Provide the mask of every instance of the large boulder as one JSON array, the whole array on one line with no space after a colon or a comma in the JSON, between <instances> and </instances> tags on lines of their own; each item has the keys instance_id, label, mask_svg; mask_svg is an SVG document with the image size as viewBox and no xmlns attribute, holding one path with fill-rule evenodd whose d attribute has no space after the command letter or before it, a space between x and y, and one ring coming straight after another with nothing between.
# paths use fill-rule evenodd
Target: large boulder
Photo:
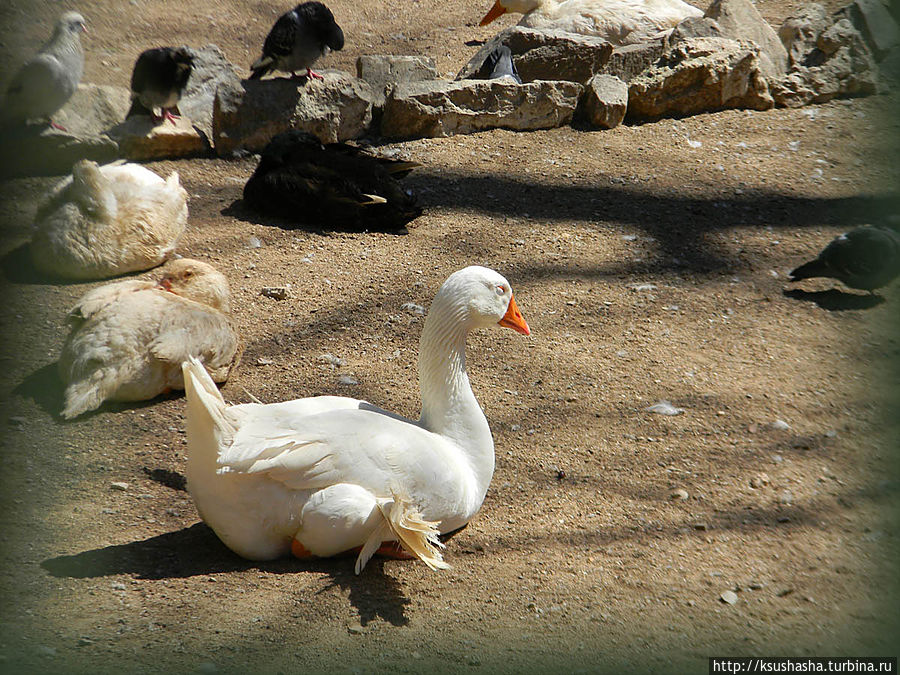
<instances>
[{"instance_id":1,"label":"large boulder","mask_svg":"<svg viewBox=\"0 0 900 675\"><path fill-rule=\"evenodd\" d=\"M595 128L608 129L616 127L623 121L626 114L628 99L628 85L614 75L598 74L591 79L586 87L582 101L584 116L589 124Z\"/></svg>"},{"instance_id":2,"label":"large boulder","mask_svg":"<svg viewBox=\"0 0 900 675\"><path fill-rule=\"evenodd\" d=\"M704 15L716 21L724 36L736 40L744 40L754 42L772 65L761 60L767 77L774 77L786 72L788 65L788 57L784 46L775 31L765 20L750 0L714 0Z\"/></svg>"},{"instance_id":3,"label":"large boulder","mask_svg":"<svg viewBox=\"0 0 900 675\"><path fill-rule=\"evenodd\" d=\"M240 80L234 65L229 62L219 47L214 44L210 44L195 50L193 66L189 80L179 103L179 111L193 123L199 133L205 136L207 142L212 146L213 130L213 113L216 90L220 85L236 87L240 85Z\"/></svg>"},{"instance_id":4,"label":"large boulder","mask_svg":"<svg viewBox=\"0 0 900 675\"><path fill-rule=\"evenodd\" d=\"M440 137L497 128L524 130L553 128L570 123L583 89L582 84L566 81L536 81L520 85L508 77L490 80L429 81L400 84L391 89L385 102L381 133L390 138Z\"/></svg>"},{"instance_id":5,"label":"large boulder","mask_svg":"<svg viewBox=\"0 0 900 675\"><path fill-rule=\"evenodd\" d=\"M888 9L880 0L856 0L838 12L839 18L847 18L864 37L877 58L881 60L889 51L900 46L900 28Z\"/></svg>"},{"instance_id":6,"label":"large boulder","mask_svg":"<svg viewBox=\"0 0 900 675\"><path fill-rule=\"evenodd\" d=\"M64 127L67 132L75 136L96 136L123 120L130 106L131 100L130 90L122 87L81 83L74 94L62 109L53 116L54 121Z\"/></svg>"},{"instance_id":7,"label":"large boulder","mask_svg":"<svg viewBox=\"0 0 900 675\"><path fill-rule=\"evenodd\" d=\"M810 57L817 48L817 41L819 36L834 23L823 5L816 3L811 3L803 6L799 11L786 18L777 32L788 54L788 63L790 67L810 65ZM824 59L819 58L819 64Z\"/></svg>"},{"instance_id":8,"label":"large boulder","mask_svg":"<svg viewBox=\"0 0 900 675\"><path fill-rule=\"evenodd\" d=\"M388 88L396 84L417 81L438 79L438 74L434 60L428 56L363 55L358 58L356 64L358 78L368 83L375 95L374 105L378 107L383 106Z\"/></svg>"},{"instance_id":9,"label":"large boulder","mask_svg":"<svg viewBox=\"0 0 900 675\"><path fill-rule=\"evenodd\" d=\"M870 95L878 91L878 71L874 59L863 38L848 19L844 18L832 24L816 37L815 48L808 52L803 61L804 65L795 65L790 73L771 83L771 91L777 105L787 107L797 107L813 103L822 103L838 97Z\"/></svg>"},{"instance_id":10,"label":"large boulder","mask_svg":"<svg viewBox=\"0 0 900 675\"><path fill-rule=\"evenodd\" d=\"M315 135L324 143L337 142L359 137L367 131L371 122L374 94L367 83L341 71L326 70L322 72L324 80L279 78L241 81L237 84L219 84L215 99L213 121L213 138L216 153L222 157L241 150L257 152L262 150L274 135L292 128L304 130Z\"/></svg>"},{"instance_id":11,"label":"large boulder","mask_svg":"<svg viewBox=\"0 0 900 675\"><path fill-rule=\"evenodd\" d=\"M681 116L732 108L744 108L760 110L771 108L774 103L761 69L758 47L751 43L718 38L692 38L677 44L656 64L629 82L628 117L636 119L653 119L665 116Z\"/></svg>"},{"instance_id":12,"label":"large boulder","mask_svg":"<svg viewBox=\"0 0 900 675\"><path fill-rule=\"evenodd\" d=\"M585 83L605 66L613 50L612 45L601 38L574 34L558 30L543 30L514 26L504 30L482 46L476 54L457 74L456 79L462 80L487 77L486 73L481 72L486 59L497 47L504 45L510 49L515 66L523 83L539 80L564 80L581 83Z\"/></svg>"}]
</instances>

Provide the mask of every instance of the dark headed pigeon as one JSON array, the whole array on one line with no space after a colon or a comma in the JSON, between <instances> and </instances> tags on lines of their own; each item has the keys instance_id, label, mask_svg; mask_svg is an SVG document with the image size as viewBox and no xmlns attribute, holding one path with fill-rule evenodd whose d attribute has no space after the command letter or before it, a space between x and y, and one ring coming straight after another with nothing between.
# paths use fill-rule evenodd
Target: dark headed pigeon
<instances>
[{"instance_id":1,"label":"dark headed pigeon","mask_svg":"<svg viewBox=\"0 0 900 675\"><path fill-rule=\"evenodd\" d=\"M173 123L180 113L177 106L191 73L195 54L189 47L161 47L149 49L140 54L135 64L131 78L132 104L125 118L135 115L149 115L155 124L167 119ZM156 108L161 108L161 116L155 113Z\"/></svg>"},{"instance_id":2,"label":"dark headed pigeon","mask_svg":"<svg viewBox=\"0 0 900 675\"><path fill-rule=\"evenodd\" d=\"M900 233L886 227L869 226L856 228L836 238L825 247L817 258L798 267L790 273L791 282L816 277L825 277L837 279L849 287L871 292L887 284L900 274Z\"/></svg>"},{"instance_id":3,"label":"dark headed pigeon","mask_svg":"<svg viewBox=\"0 0 900 675\"><path fill-rule=\"evenodd\" d=\"M275 136L263 151L259 165L244 187L244 201L254 210L326 228L362 230L380 229L406 234L406 224L422 213L415 198L401 187L396 179L405 176L419 164L374 156L354 146L343 143L323 144L311 134L297 130L289 130Z\"/></svg>"},{"instance_id":4,"label":"dark headed pigeon","mask_svg":"<svg viewBox=\"0 0 900 675\"><path fill-rule=\"evenodd\" d=\"M63 107L76 90L83 73L84 55L79 35L86 30L84 18L76 12L66 12L58 20L51 38L36 55L27 61L11 80L0 113L3 124L18 125L36 119L47 120L52 127L65 130L50 120L51 116Z\"/></svg>"},{"instance_id":5,"label":"dark headed pigeon","mask_svg":"<svg viewBox=\"0 0 900 675\"><path fill-rule=\"evenodd\" d=\"M314 62L329 51L342 49L344 42L343 32L336 22L332 13L324 4L315 1L302 3L279 18L271 29L264 43L262 55L251 67L252 73L249 79L257 79L274 70L289 72L297 78L295 71L305 68L307 77L323 79L310 69Z\"/></svg>"}]
</instances>

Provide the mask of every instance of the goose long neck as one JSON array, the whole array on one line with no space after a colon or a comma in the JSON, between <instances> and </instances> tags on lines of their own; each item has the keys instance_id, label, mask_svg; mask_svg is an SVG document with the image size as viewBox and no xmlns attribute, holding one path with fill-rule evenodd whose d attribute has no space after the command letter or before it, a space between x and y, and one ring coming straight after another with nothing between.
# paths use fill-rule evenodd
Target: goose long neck
<instances>
[{"instance_id":1,"label":"goose long neck","mask_svg":"<svg viewBox=\"0 0 900 675\"><path fill-rule=\"evenodd\" d=\"M493 441L487 421L472 391L466 371L465 346L468 330L463 309L455 308L452 303L441 302L436 298L425 324L420 342L419 375L422 403L421 426L452 441L463 450L470 462L480 484L486 489L494 470Z\"/></svg>"}]
</instances>

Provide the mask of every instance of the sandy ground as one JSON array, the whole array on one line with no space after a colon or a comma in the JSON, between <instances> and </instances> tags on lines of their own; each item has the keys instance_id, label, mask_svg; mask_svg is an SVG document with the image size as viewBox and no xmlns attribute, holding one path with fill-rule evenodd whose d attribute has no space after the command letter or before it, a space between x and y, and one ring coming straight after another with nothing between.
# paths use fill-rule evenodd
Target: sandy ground
<instances>
[{"instance_id":1,"label":"sandy ground","mask_svg":"<svg viewBox=\"0 0 900 675\"><path fill-rule=\"evenodd\" d=\"M809 281L787 294L786 273L848 227L891 212L898 178L896 100L881 96L796 110L732 111L592 133L570 128L534 133L493 132L385 146L424 165L407 179L426 209L404 237L291 229L246 214L237 202L256 161L170 160L147 165L162 175L177 169L190 195L190 222L179 252L210 261L228 276L246 349L242 365L222 391L231 402L274 401L324 393L353 395L412 417L419 413L415 365L421 318L401 308L408 301L425 306L448 273L470 264L486 264L507 275L534 334L527 339L507 331L478 333L469 340L469 375L494 432L498 466L483 508L471 525L447 544L447 572L432 572L419 563L375 559L358 578L351 559L249 563L229 552L200 520L181 482L185 464L184 399L176 394L139 405L110 405L68 424L60 420L61 386L56 371L66 310L94 284L53 284L35 274L25 256L35 206L57 179L22 179L0 185L3 353L0 380L2 440L0 669L10 672L706 672L708 655L898 655L898 477L896 404L898 287L872 298L828 281ZM217 42L234 62L247 67L281 5L271 2L130 1L78 4L88 21L86 81L126 85L135 55L148 45ZM475 26L489 3L381 0L369 3L331 2L348 44L322 65L350 69L363 52L434 55L442 72L454 73L494 30ZM68 4L7 2L1 8L3 73L45 38L48 23ZM765 0L758 7L776 25L799 4ZM664 398L685 411L667 418L642 410ZM260 295L262 287L291 284L291 296L280 302ZM346 360L337 370L320 359L326 352ZM738 595L733 606L720 599L729 589Z\"/></svg>"}]
</instances>

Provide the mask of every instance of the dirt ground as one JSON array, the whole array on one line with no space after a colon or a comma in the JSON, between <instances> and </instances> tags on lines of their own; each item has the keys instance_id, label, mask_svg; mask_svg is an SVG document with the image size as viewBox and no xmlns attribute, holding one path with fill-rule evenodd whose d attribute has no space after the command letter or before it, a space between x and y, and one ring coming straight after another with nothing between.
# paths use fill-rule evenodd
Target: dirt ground
<instances>
[{"instance_id":1,"label":"dirt ground","mask_svg":"<svg viewBox=\"0 0 900 675\"><path fill-rule=\"evenodd\" d=\"M416 563L375 559L357 578L351 558L257 564L237 558L202 524L182 483L185 464L184 399L177 394L138 405L113 405L63 424L56 362L65 336L63 317L79 296L97 284L52 284L32 271L25 250L36 205L58 178L9 180L0 187L3 352L0 373L2 439L0 669L7 672L705 672L711 655L898 656L898 419L896 413L898 287L872 298L819 279L790 292L785 274L847 228L893 211L898 181L896 99L881 96L793 110L732 111L596 132L567 128L533 133L493 132L383 146L424 165L406 180L426 208L405 236L289 229L247 215L235 205L256 161L171 160L148 165L163 176L176 169L190 196L190 220L179 253L210 261L228 276L246 349L242 364L222 391L232 402L276 401L318 394L349 394L413 417L419 415L415 363L422 319L401 307L409 301L425 306L448 273L470 264L488 264L509 278L533 335L481 332L469 340L469 374L495 434L497 469L482 512L448 544L446 573ZM153 45L218 43L233 62L247 68L283 2L132 1L79 3L89 25L85 81L126 85L136 53ZM446 74L455 72L496 28L476 27L490 1L330 1L348 44L320 65L351 70L362 53L428 54ZM48 25L70 3L17 1L1 5L3 78L46 37ZM760 11L776 25L800 4L760 0ZM662 398L685 410L672 418L643 411ZM261 296L260 288L290 284L291 296L282 302ZM320 359L326 352L347 361L336 369Z\"/></svg>"}]
</instances>

